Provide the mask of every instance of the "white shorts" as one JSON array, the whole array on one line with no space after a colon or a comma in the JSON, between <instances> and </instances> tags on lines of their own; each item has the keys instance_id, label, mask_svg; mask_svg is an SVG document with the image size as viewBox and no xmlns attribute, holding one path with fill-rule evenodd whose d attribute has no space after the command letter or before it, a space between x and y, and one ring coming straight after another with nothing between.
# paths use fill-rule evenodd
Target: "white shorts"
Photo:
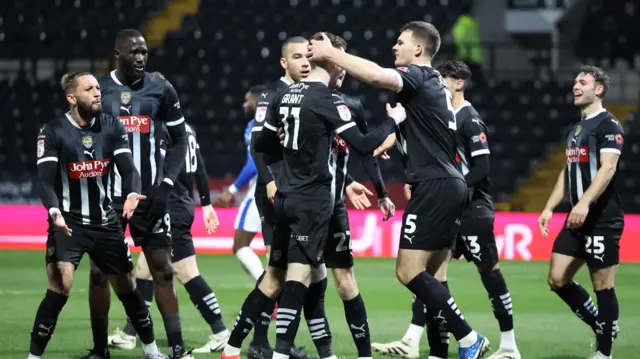
<instances>
[{"instance_id":1,"label":"white shorts","mask_svg":"<svg viewBox=\"0 0 640 359\"><path fill-rule=\"evenodd\" d=\"M245 197L240 206L235 220L234 229L255 233L261 232L261 221L259 213L256 206L254 197Z\"/></svg>"}]
</instances>

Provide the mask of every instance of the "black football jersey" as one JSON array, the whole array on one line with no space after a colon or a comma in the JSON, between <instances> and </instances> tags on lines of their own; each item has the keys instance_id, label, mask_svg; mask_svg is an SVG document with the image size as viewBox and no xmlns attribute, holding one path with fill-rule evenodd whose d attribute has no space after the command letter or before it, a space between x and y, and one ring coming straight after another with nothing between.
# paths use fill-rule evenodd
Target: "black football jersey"
<instances>
[{"instance_id":1,"label":"black football jersey","mask_svg":"<svg viewBox=\"0 0 640 359\"><path fill-rule=\"evenodd\" d=\"M271 177L277 179L281 164L279 162L267 166L264 160L263 154L254 152L253 143L258 133L262 130L263 124L266 114L267 108L272 100L276 96L277 92L288 88L289 84L283 76L277 81L269 85L266 91L262 93L257 103L255 118L260 118L262 121L255 121L251 134L250 147L251 154L258 171L258 174L256 182L256 195L266 195L266 183L264 177L265 172L269 172Z\"/></svg>"},{"instance_id":2,"label":"black football jersey","mask_svg":"<svg viewBox=\"0 0 640 359\"><path fill-rule=\"evenodd\" d=\"M178 221L182 224L190 224L193 218L195 205L194 198L194 189L198 175L208 178L195 131L189 124L186 124L187 135L188 139L188 148L183 168L177 177L174 183L174 189L170 196L169 209L171 217L172 225L175 225ZM160 154L164 168L164 161L167 149L171 144L171 140L167 131L163 127L163 135L160 142Z\"/></svg>"},{"instance_id":3,"label":"black football jersey","mask_svg":"<svg viewBox=\"0 0 640 359\"><path fill-rule=\"evenodd\" d=\"M336 198L332 194L333 169L330 162L334 136L339 135L356 151L369 154L393 132L395 125L394 121L389 119L373 132L363 135L356 125L350 110L341 97L320 81L304 80L279 92L268 106L265 118L256 115L256 126L263 126L255 143L256 151L282 155L282 167L278 184L278 192L287 197L307 198L311 196L317 198L325 198L333 203ZM284 129L284 140L281 147L276 133L279 126Z\"/></svg>"},{"instance_id":4,"label":"black football jersey","mask_svg":"<svg viewBox=\"0 0 640 359\"><path fill-rule=\"evenodd\" d=\"M567 164L565 170L565 187L568 193L569 200L572 206L576 205L590 186L598 170L601 166L600 154L609 153L622 154L624 139L624 130L616 118L604 109L600 112L592 115L580 121L571 128L566 139L566 152ZM624 218L621 198L615 188L616 173L613 178L605 190L591 207L587 219L587 223L607 224L614 226L622 226Z\"/></svg>"},{"instance_id":5,"label":"black football jersey","mask_svg":"<svg viewBox=\"0 0 640 359\"><path fill-rule=\"evenodd\" d=\"M407 183L443 178L457 178L464 179L456 162L456 133L457 126L451 102L451 95L438 71L427 65L422 66L410 65L406 67L400 67L396 69L400 88L396 96L397 102L401 103L406 110L407 118L399 127L397 134L398 147L404 158L406 177Z\"/></svg>"},{"instance_id":6,"label":"black football jersey","mask_svg":"<svg viewBox=\"0 0 640 359\"><path fill-rule=\"evenodd\" d=\"M65 115L44 125L39 132L37 146L37 165L49 162L57 162L58 166L54 188L60 204L60 210L67 219L84 225L95 224L105 224L116 220L116 216L111 204L112 199L109 192L114 166L114 157L122 152L130 152L127 135L123 126L118 119L104 113L95 118L88 127L79 127L67 112Z\"/></svg>"},{"instance_id":7,"label":"black football jersey","mask_svg":"<svg viewBox=\"0 0 640 359\"><path fill-rule=\"evenodd\" d=\"M474 165L474 159L478 156L491 154L487 137L487 128L480 116L473 106L468 101L455 113L457 126L458 143L457 158L463 175L466 175ZM471 203L467 210L477 211L481 209L493 212L494 208L490 190L490 181L488 176L478 181L471 189Z\"/></svg>"},{"instance_id":8,"label":"black football jersey","mask_svg":"<svg viewBox=\"0 0 640 359\"><path fill-rule=\"evenodd\" d=\"M181 125L184 121L176 91L168 81L160 76L145 73L144 77L130 85L124 85L116 78L115 70L99 79L102 95L102 111L120 119L129 135L129 140L135 165L140 174L143 193L157 181L159 170L159 145L162 134L162 126L174 126ZM113 184L112 193L116 200L122 196L120 176L116 172L113 177Z\"/></svg>"}]
</instances>

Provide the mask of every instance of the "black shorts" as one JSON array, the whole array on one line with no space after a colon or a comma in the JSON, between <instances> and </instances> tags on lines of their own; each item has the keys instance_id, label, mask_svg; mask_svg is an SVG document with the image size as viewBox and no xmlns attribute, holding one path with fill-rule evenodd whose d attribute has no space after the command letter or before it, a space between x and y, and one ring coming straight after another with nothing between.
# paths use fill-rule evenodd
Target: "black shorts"
<instances>
[{"instance_id":1,"label":"black shorts","mask_svg":"<svg viewBox=\"0 0 640 359\"><path fill-rule=\"evenodd\" d=\"M271 202L266 195L260 195L256 194L254 198L257 209L260 216L262 229L262 234L265 245L272 245L273 241L275 221L276 215L274 206Z\"/></svg>"},{"instance_id":2,"label":"black shorts","mask_svg":"<svg viewBox=\"0 0 640 359\"><path fill-rule=\"evenodd\" d=\"M77 268L86 252L102 273L109 275L119 275L131 272L133 268L133 262L121 226L115 221L106 225L84 225L67 220L67 224L72 230L72 235L68 236L56 227L50 225L46 246L46 263L65 262L70 262Z\"/></svg>"},{"instance_id":3,"label":"black shorts","mask_svg":"<svg viewBox=\"0 0 640 359\"><path fill-rule=\"evenodd\" d=\"M124 232L128 223L130 233L136 247L141 246L144 251L160 249L169 249L171 246L171 224L169 212L161 218L150 220L146 220L146 206L149 202L144 200L139 203L131 219L125 219L122 215L122 204L114 202L114 207L121 223Z\"/></svg>"},{"instance_id":4,"label":"black shorts","mask_svg":"<svg viewBox=\"0 0 640 359\"><path fill-rule=\"evenodd\" d=\"M191 226L193 222L193 216L188 218L185 218L178 221L174 220L174 225L171 229L171 243L172 247L171 254L172 262L177 262L181 260L195 255L196 254L191 231Z\"/></svg>"},{"instance_id":5,"label":"black shorts","mask_svg":"<svg viewBox=\"0 0 640 359\"><path fill-rule=\"evenodd\" d=\"M589 268L598 269L607 268L619 264L619 242L622 234L622 230L612 229L594 229L587 232L563 228L556 238L553 247L552 252L569 256L571 257L585 259Z\"/></svg>"},{"instance_id":6,"label":"black shorts","mask_svg":"<svg viewBox=\"0 0 640 359\"><path fill-rule=\"evenodd\" d=\"M353 258L351 237L346 204L342 201L335 205L333 213L330 219L329 232L324 253L324 260L328 268L349 268L353 267Z\"/></svg>"},{"instance_id":7,"label":"black shorts","mask_svg":"<svg viewBox=\"0 0 640 359\"><path fill-rule=\"evenodd\" d=\"M286 198L276 194L275 204L276 214L276 222L269 265L279 268L286 268L288 263L297 263L308 264L315 267L322 263L324 251L329 231L329 223L331 216L333 203L327 199L314 199Z\"/></svg>"},{"instance_id":8,"label":"black shorts","mask_svg":"<svg viewBox=\"0 0 640 359\"><path fill-rule=\"evenodd\" d=\"M462 254L468 262L473 261L478 268L484 270L489 270L499 263L498 251L493 230L494 224L494 216L489 217L484 217L462 218L461 225L457 240L456 247L454 251L453 258L459 258Z\"/></svg>"},{"instance_id":9,"label":"black shorts","mask_svg":"<svg viewBox=\"0 0 640 359\"><path fill-rule=\"evenodd\" d=\"M414 249L428 251L438 251L447 248L454 248L460 224L460 218L464 209L468 202L468 195L466 183L462 180L457 178L448 178L423 181L411 184L411 197L404 212L402 221L403 225L401 232L399 247L403 249Z\"/></svg>"}]
</instances>

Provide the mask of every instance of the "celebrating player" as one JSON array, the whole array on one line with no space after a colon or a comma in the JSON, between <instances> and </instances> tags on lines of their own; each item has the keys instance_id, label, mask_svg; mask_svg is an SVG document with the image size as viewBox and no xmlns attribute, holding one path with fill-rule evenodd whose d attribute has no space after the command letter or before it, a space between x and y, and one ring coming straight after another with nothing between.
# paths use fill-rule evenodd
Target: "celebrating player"
<instances>
[{"instance_id":1,"label":"celebrating player","mask_svg":"<svg viewBox=\"0 0 640 359\"><path fill-rule=\"evenodd\" d=\"M489 359L521 358L515 342L511 297L499 267L499 258L493 230L494 214L493 201L490 194L489 169L489 149L487 137L487 128L477 112L469 102L465 100L464 91L471 77L471 73L467 65L459 61L448 61L437 67L453 96L452 101L459 137L457 158L468 186L472 193L471 203L462 214L461 229L456 243L455 258L463 254L467 261L473 261L478 269L483 284L489 295L495 316L498 321L501 333L500 349ZM418 299L414 297L412 308L413 315L410 327L402 340L386 344L373 343L373 347L378 351L392 355L396 353L407 358L419 358L419 343L426 321L424 304ZM430 358L446 358L448 353L448 332L433 326L433 322L427 327L430 351ZM446 277L442 284L447 286Z\"/></svg>"},{"instance_id":2,"label":"celebrating player","mask_svg":"<svg viewBox=\"0 0 640 359\"><path fill-rule=\"evenodd\" d=\"M187 153L187 134L177 94L172 85L164 78L145 72L148 51L145 39L137 30L126 29L120 32L116 37L115 50L118 68L100 80L105 112L118 117L128 132L135 165L141 174L143 191L148 197L148 201L142 201L137 211L128 221L130 232L135 244L142 247L152 276L158 307L162 315L170 349L169 354L171 358L190 357L184 346L177 298L174 290L171 251L170 217L167 207L173 184L183 167ZM95 341L107 342L108 312L110 299L108 287L104 277L93 265L91 273L89 297ZM165 168L159 172L159 134L164 124L171 138L171 146L167 151ZM114 206L117 212L121 212L122 194L120 177L116 174L112 179ZM122 224L126 226L127 222L123 217Z\"/></svg>"},{"instance_id":3,"label":"celebrating player","mask_svg":"<svg viewBox=\"0 0 640 359\"><path fill-rule=\"evenodd\" d=\"M254 196L256 188L257 176L258 172L250 151L251 132L254 125L254 119L256 108L257 99L263 95L266 91L266 86L261 85L257 85L250 88L245 95L245 100L243 104L243 109L248 122L245 130L244 137L245 143L247 147L247 160L241 172L231 186L221 193L216 202L217 206L227 207L233 198L233 195L240 189L249 184L245 197L239 207L234 226L235 230L234 237L233 251L246 271L257 281L264 271L260 259L251 248L250 244L256 233L261 231L261 225L260 216L256 204Z\"/></svg>"},{"instance_id":4,"label":"celebrating player","mask_svg":"<svg viewBox=\"0 0 640 359\"><path fill-rule=\"evenodd\" d=\"M164 358L156 346L151 318L140 292L136 290L131 274L133 267L129 250L115 212L111 206L111 198L106 191L115 164L122 173L122 189L126 199L123 204L123 216L130 219L140 201L146 198L140 194L140 177L135 167L124 126L114 117L101 113L101 98L100 87L95 77L89 73L72 73L64 76L60 82L71 108L63 117L53 120L42 127L38 136L37 153L38 183L41 200L49 214L49 224L46 255L48 283L48 290L38 309L31 334L30 359L41 358L55 328L60 313L67 301L72 285L74 273L84 254L88 254L97 267L107 276L141 338L144 358ZM110 357L107 345L95 347L85 358L91 359L104 359Z\"/></svg>"},{"instance_id":5,"label":"celebrating player","mask_svg":"<svg viewBox=\"0 0 640 359\"><path fill-rule=\"evenodd\" d=\"M170 196L170 207L172 242L172 255L173 267L176 278L185 288L189 295L191 300L211 329L212 333L207 343L202 347L193 351L195 353L208 353L221 350L226 343L230 334L224 323L219 303L216 296L200 273L196 261L196 253L191 232L191 228L194 218L194 206L193 194L194 182L199 194L202 207L205 228L209 234L214 232L219 223L214 209L211 204L208 183L208 177L195 132L191 126L186 124L189 145L184 167L178 176L174 185L175 189ZM138 257L136 268L136 280L146 304L150 306L153 299L153 288L152 277L144 253ZM136 345L136 332L129 319L123 330L116 329L115 333L108 337L109 346L125 349L133 349ZM161 160L165 156L167 147L171 146L169 132L163 126L163 134L160 144L160 150Z\"/></svg>"},{"instance_id":6,"label":"celebrating player","mask_svg":"<svg viewBox=\"0 0 640 359\"><path fill-rule=\"evenodd\" d=\"M544 236L548 236L548 226L554 210L568 194L572 209L554 243L548 279L551 289L596 333L597 349L589 358L594 359L611 358L613 338L618 335L618 302L614 287L614 281L619 261L619 242L624 228L624 216L621 199L614 186L617 166L623 147L624 129L614 116L603 108L602 102L611 82L605 71L595 66L582 66L573 86L574 104L581 109L582 119L569 130L566 142L567 165L562 171L539 219L540 231ZM597 308L586 290L572 279L585 262L590 270L592 283L597 299Z\"/></svg>"},{"instance_id":7,"label":"celebrating player","mask_svg":"<svg viewBox=\"0 0 640 359\"><path fill-rule=\"evenodd\" d=\"M439 73L431 67L430 62L437 52L441 43L439 31L431 24L417 21L404 26L394 48L396 69L385 69L370 61L346 53L332 47L328 39L310 42L307 56L313 61L328 61L342 68L361 81L380 87L396 91L398 100L406 109L408 120L396 131L400 148L405 158L405 170L408 181L412 186L412 194L403 217L403 224L397 261L396 275L403 284L425 303L432 319L441 318L459 342L459 358L480 358L489 348L489 340L471 329L445 286L433 276L439 271L442 278L455 243L463 209L467 203L467 185L456 163L455 132L457 128L451 102L451 95Z\"/></svg>"},{"instance_id":8,"label":"celebrating player","mask_svg":"<svg viewBox=\"0 0 640 359\"><path fill-rule=\"evenodd\" d=\"M351 112L344 102L327 86L337 80L343 73L342 69L325 61L311 63L311 73L306 79L278 93L269 106L264 124L255 144L256 151L263 152L274 158L282 157L282 171L275 201L277 220L271 258L287 273L278 310L276 326L277 330L274 358L286 358L298 329L302 308L309 286L320 273L311 270L320 266L329 230L330 220L334 205L334 199L331 195L331 184L334 179L330 169L325 164L329 163L329 152L321 150L330 147L334 134L339 135L359 153L372 153L404 118L403 113L395 112L396 118L387 120L376 130L365 136L360 131L351 117ZM281 125L284 129L284 143L281 150L276 130ZM338 46L334 42L328 46Z\"/></svg>"}]
</instances>

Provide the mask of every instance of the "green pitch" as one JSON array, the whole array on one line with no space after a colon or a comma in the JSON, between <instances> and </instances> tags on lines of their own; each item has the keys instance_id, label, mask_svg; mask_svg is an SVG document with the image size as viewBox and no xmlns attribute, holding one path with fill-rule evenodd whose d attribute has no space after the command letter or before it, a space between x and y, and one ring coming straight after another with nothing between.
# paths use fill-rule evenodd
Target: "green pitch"
<instances>
[{"instance_id":1,"label":"green pitch","mask_svg":"<svg viewBox=\"0 0 640 359\"><path fill-rule=\"evenodd\" d=\"M590 331L546 286L547 262L506 262L501 264L513 299L516 337L523 359L578 359L587 357L592 336ZM36 310L46 290L44 252L0 251L0 349L2 358L27 358L30 333ZM396 340L403 335L409 323L411 296L397 281L394 275L394 261L387 259L357 259L356 270L359 287L366 303L373 342L384 342ZM78 358L92 346L87 296L88 280L88 263L86 258L77 272L71 296L59 319L58 326L43 358ZM454 297L472 327L487 336L495 349L499 342L499 331L483 287L473 265L465 262L455 262L450 266L449 281ZM253 286L252 280L241 268L235 257L203 255L198 258L200 270L217 295L227 324L231 329L242 302ZM640 348L635 335L640 332L640 288L638 284L640 265L622 264L616 282L617 295L620 301L620 321L621 335L614 343L614 356L618 358L640 358ZM339 357L356 358L357 354L344 318L342 304L330 282L326 304L334 341L334 350ZM178 289L186 347L196 347L204 344L210 332L207 326L191 303L186 292L180 285ZM114 295L112 304L110 330L123 326L125 319L124 311ZM154 304L152 314L161 351L166 352L166 340L160 316ZM296 342L316 353L303 320ZM112 351L112 358L140 358L141 354L137 348L135 351ZM577 280L590 289L587 275L583 271ZM425 337L421 345L422 357L427 357L428 349ZM453 343L451 347L452 358L457 357L457 350ZM215 354L199 356L217 358ZM272 327L272 346L275 331Z\"/></svg>"}]
</instances>

